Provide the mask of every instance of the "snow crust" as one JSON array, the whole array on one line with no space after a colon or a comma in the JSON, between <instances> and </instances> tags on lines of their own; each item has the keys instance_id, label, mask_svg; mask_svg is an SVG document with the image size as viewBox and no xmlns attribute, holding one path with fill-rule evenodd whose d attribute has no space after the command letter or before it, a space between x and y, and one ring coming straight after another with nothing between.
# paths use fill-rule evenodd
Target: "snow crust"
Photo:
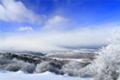
<instances>
[{"instance_id":1,"label":"snow crust","mask_svg":"<svg viewBox=\"0 0 120 80\"><path fill-rule=\"evenodd\" d=\"M1 71L0 74L0 80L93 80L89 78L85 78L73 77L66 76L56 75L52 73L48 72L43 73L39 74L26 74L21 71L15 72L5 72Z\"/></svg>"}]
</instances>

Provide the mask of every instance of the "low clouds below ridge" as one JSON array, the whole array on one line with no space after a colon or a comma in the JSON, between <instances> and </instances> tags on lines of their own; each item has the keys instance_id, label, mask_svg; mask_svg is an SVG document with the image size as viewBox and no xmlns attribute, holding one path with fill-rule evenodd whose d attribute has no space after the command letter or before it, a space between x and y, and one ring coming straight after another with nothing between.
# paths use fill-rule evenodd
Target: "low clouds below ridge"
<instances>
[{"instance_id":1,"label":"low clouds below ridge","mask_svg":"<svg viewBox=\"0 0 120 80\"><path fill-rule=\"evenodd\" d=\"M76 46L82 47L87 46L85 47L90 46L95 46L108 44L110 39L111 38L115 28L105 28L103 31L103 28L89 29L89 28L87 29L82 29L65 32L41 32L43 33L39 32L30 34L23 35L21 34L18 35L18 34L11 36L7 36L5 37L4 35L4 41L1 37L0 42L0 49L7 49L24 50L33 50L37 51L44 50L53 50L58 49L56 50L65 49L64 46L73 47L78 47ZM116 30L118 29L120 28L116 28Z\"/></svg>"}]
</instances>

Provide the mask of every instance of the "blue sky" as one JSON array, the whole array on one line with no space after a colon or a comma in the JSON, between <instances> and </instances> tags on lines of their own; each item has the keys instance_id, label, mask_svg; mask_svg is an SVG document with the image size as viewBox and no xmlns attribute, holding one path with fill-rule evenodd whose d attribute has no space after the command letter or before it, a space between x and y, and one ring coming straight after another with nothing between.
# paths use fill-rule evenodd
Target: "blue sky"
<instances>
[{"instance_id":1,"label":"blue sky","mask_svg":"<svg viewBox=\"0 0 120 80\"><path fill-rule=\"evenodd\" d=\"M51 17L54 17L56 15L64 17L70 20L73 20L71 21L74 25L78 25L79 26L74 26L74 28L90 25L98 24L102 24L112 22L119 22L120 19L119 15L120 11L120 1L118 0L33 0L17 0L12 3L14 3L21 2L24 7L26 7L26 9L31 10L36 15L44 17L45 20L47 20ZM36 29L41 28L44 26L44 20L42 21L37 20L42 23L40 23L40 24L28 22L24 22L20 23L17 21L8 21L1 19L0 22L1 31L3 32L7 32L12 31L10 32L16 31L14 30L20 26L31 26ZM1 0L1 5L4 6L3 4L4 0ZM5 13L9 13L9 11ZM12 14L11 12L11 16L13 16ZM25 14L30 14L28 13L27 13ZM3 16L2 13L1 16ZM6 6L8 5L7 3ZM3 28L6 27L8 28ZM10 5L12 5L11 3Z\"/></svg>"},{"instance_id":2,"label":"blue sky","mask_svg":"<svg viewBox=\"0 0 120 80\"><path fill-rule=\"evenodd\" d=\"M17 45L23 42L24 42L27 48L28 43L29 44L34 47L32 47L29 49L39 47L38 49L44 48L40 46L36 46L39 44L46 45L45 47L49 45L53 48L64 46L71 47L71 46L76 47L80 46L85 47L97 46L106 44L107 42L106 36L108 37L109 34L113 34L111 32L116 29L118 30L119 29L120 15L120 0L0 0L0 28L1 42L2 44L3 36L6 41L6 43L4 40L3 46L4 46L13 42L14 44L8 47L9 48L13 48ZM93 41L88 39L94 38L92 37L96 37L97 38ZM27 41L30 39L34 39L32 38L36 39L32 41ZM62 42L57 41L59 38ZM38 38L39 42L35 40ZM16 42L14 43L13 38ZM49 39L52 37L54 39ZM70 39L70 41L67 40ZM74 37L75 34L75 39ZM45 40L46 42L43 41ZM37 42L39 43L34 43ZM35 44L37 45L32 45Z\"/></svg>"}]
</instances>

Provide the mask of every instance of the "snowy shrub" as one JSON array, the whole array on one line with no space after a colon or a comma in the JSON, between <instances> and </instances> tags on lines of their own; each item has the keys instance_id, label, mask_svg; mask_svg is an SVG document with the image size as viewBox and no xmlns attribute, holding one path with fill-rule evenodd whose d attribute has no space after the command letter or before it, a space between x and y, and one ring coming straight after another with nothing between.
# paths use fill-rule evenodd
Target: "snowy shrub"
<instances>
[{"instance_id":1,"label":"snowy shrub","mask_svg":"<svg viewBox=\"0 0 120 80\"><path fill-rule=\"evenodd\" d=\"M26 63L24 66L22 66L21 70L24 72L29 73L33 73L35 69L35 65L30 63Z\"/></svg>"},{"instance_id":2,"label":"snowy shrub","mask_svg":"<svg viewBox=\"0 0 120 80\"><path fill-rule=\"evenodd\" d=\"M92 72L97 75L95 75L95 80L119 80L120 72L120 39L119 34L117 37L113 38L113 39L109 45L102 49L101 50L99 53L99 54L96 59L92 62L93 63L89 65L87 69L91 72Z\"/></svg>"},{"instance_id":3,"label":"snowy shrub","mask_svg":"<svg viewBox=\"0 0 120 80\"><path fill-rule=\"evenodd\" d=\"M0 65L3 65L8 64L13 62L11 60L3 59L0 58Z\"/></svg>"},{"instance_id":4,"label":"snowy shrub","mask_svg":"<svg viewBox=\"0 0 120 80\"><path fill-rule=\"evenodd\" d=\"M120 73L119 71L120 69L120 48L119 50L120 44L111 44L109 45L100 52L100 54L95 61L95 63L94 61L96 72L97 70L96 80L117 80L118 77Z\"/></svg>"},{"instance_id":5,"label":"snowy shrub","mask_svg":"<svg viewBox=\"0 0 120 80\"><path fill-rule=\"evenodd\" d=\"M13 59L13 61L14 61L16 65L20 66L20 70L22 70L24 72L29 73L33 73L35 69L35 65L31 63L25 62L21 60Z\"/></svg>"},{"instance_id":6,"label":"snowy shrub","mask_svg":"<svg viewBox=\"0 0 120 80\"><path fill-rule=\"evenodd\" d=\"M12 64L8 64L5 68L5 70L12 71L19 71L21 68L21 66L17 64L13 63Z\"/></svg>"},{"instance_id":7,"label":"snowy shrub","mask_svg":"<svg viewBox=\"0 0 120 80\"><path fill-rule=\"evenodd\" d=\"M45 61L39 64L37 64L35 72L40 73L48 71L52 72L56 74L64 74L60 71L59 67L52 63L48 61Z\"/></svg>"},{"instance_id":8,"label":"snowy shrub","mask_svg":"<svg viewBox=\"0 0 120 80\"><path fill-rule=\"evenodd\" d=\"M80 69L79 72L79 76L82 77L94 77L96 74L96 70L95 72L93 68L92 71L90 66L86 66L86 67Z\"/></svg>"},{"instance_id":9,"label":"snowy shrub","mask_svg":"<svg viewBox=\"0 0 120 80\"><path fill-rule=\"evenodd\" d=\"M0 65L5 65L13 62L13 61L7 58L1 53L0 58Z\"/></svg>"},{"instance_id":10,"label":"snowy shrub","mask_svg":"<svg viewBox=\"0 0 120 80\"><path fill-rule=\"evenodd\" d=\"M79 62L75 61L71 61L69 62L62 67L62 71L66 74L70 75L71 76L79 76L80 74L79 75L79 71L83 66L84 65Z\"/></svg>"},{"instance_id":11,"label":"snowy shrub","mask_svg":"<svg viewBox=\"0 0 120 80\"><path fill-rule=\"evenodd\" d=\"M35 71L35 72L40 73L47 71L48 71L51 66L50 67L49 62L42 62L39 64L37 64Z\"/></svg>"},{"instance_id":12,"label":"snowy shrub","mask_svg":"<svg viewBox=\"0 0 120 80\"><path fill-rule=\"evenodd\" d=\"M82 64L76 61L72 61L68 62L68 63L64 65L62 69L65 71L67 71L69 69L77 71L78 70L81 68L82 68Z\"/></svg>"},{"instance_id":13,"label":"snowy shrub","mask_svg":"<svg viewBox=\"0 0 120 80\"><path fill-rule=\"evenodd\" d=\"M10 62L9 62L6 64L5 65L6 60L3 60L4 64L2 67L4 69L10 71L17 71L22 70L24 72L29 73L33 73L35 69L35 65L33 64L22 61L21 60L13 59L14 60L10 60Z\"/></svg>"}]
</instances>

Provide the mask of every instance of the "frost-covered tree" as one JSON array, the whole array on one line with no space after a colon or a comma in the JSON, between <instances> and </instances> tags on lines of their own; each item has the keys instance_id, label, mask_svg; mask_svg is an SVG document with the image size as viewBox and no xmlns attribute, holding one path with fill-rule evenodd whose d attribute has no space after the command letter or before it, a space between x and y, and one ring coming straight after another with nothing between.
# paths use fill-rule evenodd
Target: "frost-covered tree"
<instances>
[{"instance_id":1,"label":"frost-covered tree","mask_svg":"<svg viewBox=\"0 0 120 80\"><path fill-rule=\"evenodd\" d=\"M21 70L24 72L29 73L33 73L35 69L35 65L31 63L26 63L22 66Z\"/></svg>"},{"instance_id":2,"label":"frost-covered tree","mask_svg":"<svg viewBox=\"0 0 120 80\"><path fill-rule=\"evenodd\" d=\"M37 64L35 71L35 72L40 73L44 72L50 70L48 69L52 67L49 65L49 62L42 62L39 64Z\"/></svg>"},{"instance_id":3,"label":"frost-covered tree","mask_svg":"<svg viewBox=\"0 0 120 80\"><path fill-rule=\"evenodd\" d=\"M96 74L95 76L95 80L120 80L119 76L120 78L120 39L119 35L116 35L118 36L114 35L115 37L111 40L111 43L107 46L100 50L99 54L93 62L88 66L87 66L89 69L90 70Z\"/></svg>"},{"instance_id":4,"label":"frost-covered tree","mask_svg":"<svg viewBox=\"0 0 120 80\"><path fill-rule=\"evenodd\" d=\"M79 71L83 66L84 64L81 63L76 61L71 61L69 62L62 67L62 71L66 74L72 76L79 76L80 74L79 75Z\"/></svg>"}]
</instances>

